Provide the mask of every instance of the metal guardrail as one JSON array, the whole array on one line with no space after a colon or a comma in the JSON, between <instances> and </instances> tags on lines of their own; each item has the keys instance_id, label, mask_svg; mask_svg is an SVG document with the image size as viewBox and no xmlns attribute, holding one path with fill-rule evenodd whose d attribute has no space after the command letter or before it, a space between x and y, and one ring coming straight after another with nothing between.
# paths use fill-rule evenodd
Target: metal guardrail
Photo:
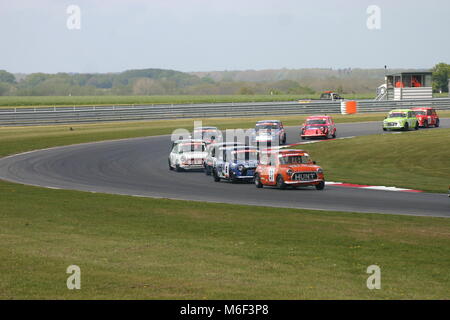
<instances>
[{"instance_id":1,"label":"metal guardrail","mask_svg":"<svg viewBox=\"0 0 450 320\"><path fill-rule=\"evenodd\" d=\"M293 102L235 103L175 105L150 105L110 106L51 107L29 108L18 108L0 109L0 126L58 124L81 123L113 121L155 120L189 118L228 117L269 116L311 114L321 113L332 114L340 113L340 102L320 101ZM450 98L437 98L431 99L392 101L358 100L358 112L362 113L379 112L386 112L395 108L407 108L417 106L432 106L438 110L450 110Z\"/></svg>"}]
</instances>

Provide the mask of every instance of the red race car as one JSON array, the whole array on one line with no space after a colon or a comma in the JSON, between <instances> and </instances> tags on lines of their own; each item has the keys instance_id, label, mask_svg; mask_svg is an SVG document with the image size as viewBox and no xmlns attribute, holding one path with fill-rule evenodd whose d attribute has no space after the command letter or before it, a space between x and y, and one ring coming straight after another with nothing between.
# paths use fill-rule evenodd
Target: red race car
<instances>
[{"instance_id":1,"label":"red race car","mask_svg":"<svg viewBox=\"0 0 450 320\"><path fill-rule=\"evenodd\" d=\"M305 122L302 126L300 130L300 135L301 139L312 138L316 137L325 138L336 138L336 129L335 124L331 116L320 115L318 116L311 116L307 118Z\"/></svg>"},{"instance_id":2,"label":"red race car","mask_svg":"<svg viewBox=\"0 0 450 320\"><path fill-rule=\"evenodd\" d=\"M305 151L296 149L283 149L279 150L268 150L260 152L260 162L256 170L254 177L254 182L257 188L261 188L265 185L270 186L275 186L283 190L288 186L296 187L301 186L314 186L318 190L323 190L325 186L325 182L323 170L320 166L315 165L315 162L311 160Z\"/></svg>"},{"instance_id":3,"label":"red race car","mask_svg":"<svg viewBox=\"0 0 450 320\"><path fill-rule=\"evenodd\" d=\"M434 127L439 127L439 118L434 108L428 107L416 107L411 109L416 113L416 118L418 119L419 127L423 127L427 128L431 125L436 126Z\"/></svg>"}]
</instances>

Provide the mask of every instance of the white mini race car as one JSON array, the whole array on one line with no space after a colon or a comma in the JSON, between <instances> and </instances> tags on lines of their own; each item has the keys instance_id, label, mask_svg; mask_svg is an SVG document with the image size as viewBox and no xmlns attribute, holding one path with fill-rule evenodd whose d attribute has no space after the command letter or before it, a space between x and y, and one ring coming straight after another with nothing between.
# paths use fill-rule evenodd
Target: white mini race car
<instances>
[{"instance_id":1,"label":"white mini race car","mask_svg":"<svg viewBox=\"0 0 450 320\"><path fill-rule=\"evenodd\" d=\"M169 165L169 170L175 170L179 172L184 170L197 169L203 169L204 161L207 155L206 150L206 145L202 140L186 139L184 140L178 140L173 143L171 152L170 153L168 161Z\"/></svg>"}]
</instances>

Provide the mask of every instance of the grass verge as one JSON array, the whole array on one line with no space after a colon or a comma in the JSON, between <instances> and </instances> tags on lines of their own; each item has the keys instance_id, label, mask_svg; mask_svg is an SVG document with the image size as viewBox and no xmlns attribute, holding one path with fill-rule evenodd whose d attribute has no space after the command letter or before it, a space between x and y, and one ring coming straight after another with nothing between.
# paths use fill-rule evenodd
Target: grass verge
<instances>
[{"instance_id":1,"label":"grass verge","mask_svg":"<svg viewBox=\"0 0 450 320\"><path fill-rule=\"evenodd\" d=\"M349 139L329 141L308 145L298 146L297 148L308 150L312 156L324 169L327 180L360 184L394 186L421 190L431 192L446 193L450 184L450 150L449 146L450 138L450 129L426 129L413 132L407 132L396 134L362 136Z\"/></svg>"},{"instance_id":2,"label":"grass verge","mask_svg":"<svg viewBox=\"0 0 450 320\"><path fill-rule=\"evenodd\" d=\"M0 97L0 107L14 107L29 106L33 107L44 106L68 106L79 105L81 106L94 105L156 104L179 104L202 103L246 102L288 101L294 101L304 99L319 99L320 94L310 94L308 95L189 95L145 96L4 96ZM372 99L376 96L369 94L350 94L344 96L348 99Z\"/></svg>"},{"instance_id":3,"label":"grass verge","mask_svg":"<svg viewBox=\"0 0 450 320\"><path fill-rule=\"evenodd\" d=\"M328 212L151 199L58 190L50 190L1 182L0 239L0 299L284 299L447 299L450 286L450 219L366 214ZM370 291L366 286L366 267L374 264L380 266L382 274L382 289ZM74 264L81 268L81 290L67 290L65 268Z\"/></svg>"}]
</instances>

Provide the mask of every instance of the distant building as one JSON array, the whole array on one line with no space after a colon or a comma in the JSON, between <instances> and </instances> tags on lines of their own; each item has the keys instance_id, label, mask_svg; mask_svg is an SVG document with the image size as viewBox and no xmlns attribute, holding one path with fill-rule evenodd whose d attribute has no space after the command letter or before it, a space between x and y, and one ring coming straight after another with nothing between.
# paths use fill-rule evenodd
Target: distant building
<instances>
[{"instance_id":1,"label":"distant building","mask_svg":"<svg viewBox=\"0 0 450 320\"><path fill-rule=\"evenodd\" d=\"M414 70L414 71L389 74L385 76L385 83L377 89L377 96L376 100L397 100L420 99L429 99L433 98L432 89L432 72L428 71L420 71Z\"/></svg>"}]
</instances>

